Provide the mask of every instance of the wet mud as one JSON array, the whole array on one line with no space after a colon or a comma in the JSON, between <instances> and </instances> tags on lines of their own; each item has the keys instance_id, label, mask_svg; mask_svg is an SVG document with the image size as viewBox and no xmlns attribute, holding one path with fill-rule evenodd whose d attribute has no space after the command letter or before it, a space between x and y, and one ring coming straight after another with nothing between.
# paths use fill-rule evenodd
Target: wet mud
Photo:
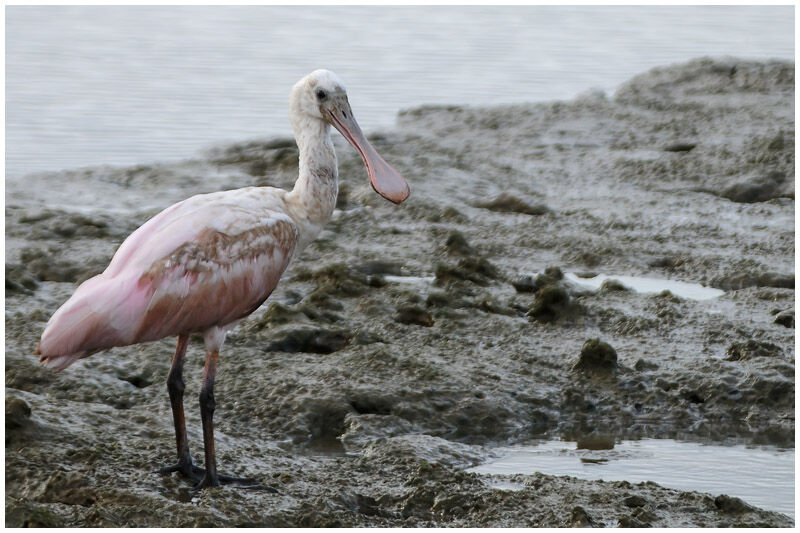
<instances>
[{"instance_id":1,"label":"wet mud","mask_svg":"<svg viewBox=\"0 0 800 533\"><path fill-rule=\"evenodd\" d=\"M102 167L37 175L6 186L6 526L791 526L794 520L723 494L683 492L649 483L606 482L545 475L486 476L463 471L491 456L493 447L533 439L666 438L794 446L794 64L702 59L643 73L610 95L590 91L571 101L482 108L422 107L401 112L396 129L369 136L377 149L411 184L412 196L397 207L373 194L359 156L337 138L341 187L334 219L288 271L270 299L230 334L221 354L216 389L217 459L222 473L253 477L278 493L226 487L190 494L187 481L153 473L174 460L175 445L165 381L176 339L98 353L58 374L41 368L32 353L47 319L83 280L103 270L123 238L163 207L196 193L254 185L292 186L297 172L297 149L291 140L255 140L218 148L185 163L119 168ZM726 291L720 298L693 301L669 293L641 294L609 281L596 291L568 282L567 271L583 276L614 273L700 283ZM201 461L202 435L197 401L203 361L202 344L194 338L188 351L186 413L191 451Z\"/></svg>"}]
</instances>

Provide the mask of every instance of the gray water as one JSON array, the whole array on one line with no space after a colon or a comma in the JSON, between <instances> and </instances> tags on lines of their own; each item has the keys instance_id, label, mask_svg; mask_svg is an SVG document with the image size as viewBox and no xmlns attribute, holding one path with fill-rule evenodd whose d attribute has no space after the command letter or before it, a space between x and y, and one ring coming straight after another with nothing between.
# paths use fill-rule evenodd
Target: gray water
<instances>
[{"instance_id":1,"label":"gray water","mask_svg":"<svg viewBox=\"0 0 800 533\"><path fill-rule=\"evenodd\" d=\"M499 459L471 468L470 471L485 474L530 474L536 472L577 477L583 479L638 482L651 481L670 488L736 496L753 505L794 517L794 451L769 447L721 446L662 439L617 442L611 450L578 449L575 442L547 441L530 446L514 446L498 449ZM521 489L522 486L502 482L495 487L505 490Z\"/></svg>"},{"instance_id":2,"label":"gray water","mask_svg":"<svg viewBox=\"0 0 800 533\"><path fill-rule=\"evenodd\" d=\"M353 109L366 132L392 127L398 110L425 104L459 104L478 105L567 99L594 87L609 92L629 78L648 69L701 56L732 56L755 59L794 59L794 10L793 6L513 7L299 7L7 6L6 11L6 176L13 181L26 173L102 164L124 165L184 159L213 144L257 137L290 136L286 100L291 85L305 73L320 67L336 71L348 84Z\"/></svg>"}]
</instances>

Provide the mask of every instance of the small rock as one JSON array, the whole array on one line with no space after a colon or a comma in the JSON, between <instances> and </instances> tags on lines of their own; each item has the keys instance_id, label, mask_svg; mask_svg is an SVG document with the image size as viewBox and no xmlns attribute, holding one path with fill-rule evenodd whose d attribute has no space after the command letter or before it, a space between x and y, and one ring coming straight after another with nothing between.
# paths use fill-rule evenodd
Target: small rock
<instances>
[{"instance_id":1,"label":"small rock","mask_svg":"<svg viewBox=\"0 0 800 533\"><path fill-rule=\"evenodd\" d=\"M563 287L556 285L547 285L539 291L534 302L526 315L539 322L553 322L567 313L570 305L570 299L568 293Z\"/></svg>"},{"instance_id":2,"label":"small rock","mask_svg":"<svg viewBox=\"0 0 800 533\"><path fill-rule=\"evenodd\" d=\"M634 365L635 370L640 371L651 370L655 370L660 367L656 364L645 360L640 358Z\"/></svg>"},{"instance_id":3,"label":"small rock","mask_svg":"<svg viewBox=\"0 0 800 533\"><path fill-rule=\"evenodd\" d=\"M467 303L456 296L448 292L438 291L432 291L426 299L426 307L448 307L452 306L459 307Z\"/></svg>"},{"instance_id":4,"label":"small rock","mask_svg":"<svg viewBox=\"0 0 800 533\"><path fill-rule=\"evenodd\" d=\"M402 265L389 261L375 260L373 261L367 261L353 268L358 271L369 276L370 275L391 275L398 276L402 275Z\"/></svg>"},{"instance_id":5,"label":"small rock","mask_svg":"<svg viewBox=\"0 0 800 533\"><path fill-rule=\"evenodd\" d=\"M758 357L774 357L779 356L782 352L781 348L774 344L763 341L758 341L750 339L744 342L735 342L727 349L726 353L728 361L743 361Z\"/></svg>"},{"instance_id":6,"label":"small rock","mask_svg":"<svg viewBox=\"0 0 800 533\"><path fill-rule=\"evenodd\" d=\"M668 152L687 152L693 150L697 145L697 143L687 142L678 142L665 147L664 150Z\"/></svg>"},{"instance_id":7,"label":"small rock","mask_svg":"<svg viewBox=\"0 0 800 533\"><path fill-rule=\"evenodd\" d=\"M575 506L572 510L569 518L568 525L570 527L594 527L594 522L583 507L579 506Z\"/></svg>"},{"instance_id":8,"label":"small rock","mask_svg":"<svg viewBox=\"0 0 800 533\"><path fill-rule=\"evenodd\" d=\"M607 343L595 338L587 340L582 347L578 362L574 365L573 370L580 370L586 372L611 372L617 368L617 354L613 347Z\"/></svg>"},{"instance_id":9,"label":"small rock","mask_svg":"<svg viewBox=\"0 0 800 533\"><path fill-rule=\"evenodd\" d=\"M476 206L498 212L514 212L536 216L545 214L551 211L546 205L542 204L532 205L519 198L508 193L504 192L493 199L488 201L475 204Z\"/></svg>"},{"instance_id":10,"label":"small rock","mask_svg":"<svg viewBox=\"0 0 800 533\"><path fill-rule=\"evenodd\" d=\"M352 344L357 345L364 345L373 344L378 342L382 342L382 339L375 334L369 331L363 329L358 331L352 340Z\"/></svg>"},{"instance_id":11,"label":"small rock","mask_svg":"<svg viewBox=\"0 0 800 533\"><path fill-rule=\"evenodd\" d=\"M607 279L602 282L600 288L600 292L617 292L628 291L630 290L617 280L613 279Z\"/></svg>"},{"instance_id":12,"label":"small rock","mask_svg":"<svg viewBox=\"0 0 800 533\"><path fill-rule=\"evenodd\" d=\"M655 268L661 268L674 269L682 265L686 262L685 258L677 256L661 256L663 257L656 258L650 261L648 265Z\"/></svg>"},{"instance_id":13,"label":"small rock","mask_svg":"<svg viewBox=\"0 0 800 533\"><path fill-rule=\"evenodd\" d=\"M522 293L534 293L538 291L539 287L531 276L523 276L516 279L511 282L517 292Z\"/></svg>"},{"instance_id":14,"label":"small rock","mask_svg":"<svg viewBox=\"0 0 800 533\"><path fill-rule=\"evenodd\" d=\"M399 308L395 319L398 322L406 324L418 325L426 327L430 327L434 325L434 321L432 315L424 309L420 307L411 305L412 306L403 306Z\"/></svg>"},{"instance_id":15,"label":"small rock","mask_svg":"<svg viewBox=\"0 0 800 533\"><path fill-rule=\"evenodd\" d=\"M724 290L737 290L749 287L767 287L795 289L795 278L794 274L783 274L775 272L759 273L744 272L736 274L726 274L713 278L708 285Z\"/></svg>"},{"instance_id":16,"label":"small rock","mask_svg":"<svg viewBox=\"0 0 800 533\"><path fill-rule=\"evenodd\" d=\"M441 219L450 221L455 222L467 222L468 218L452 206L446 206L441 212Z\"/></svg>"},{"instance_id":17,"label":"small rock","mask_svg":"<svg viewBox=\"0 0 800 533\"><path fill-rule=\"evenodd\" d=\"M650 527L652 522L658 519L657 515L651 511L642 507L638 507L634 509L632 514L634 518L644 523L646 527Z\"/></svg>"},{"instance_id":18,"label":"small rock","mask_svg":"<svg viewBox=\"0 0 800 533\"><path fill-rule=\"evenodd\" d=\"M593 434L585 435L578 438L576 444L576 449L597 450L610 450L614 449L616 443L616 439L613 435Z\"/></svg>"},{"instance_id":19,"label":"small rock","mask_svg":"<svg viewBox=\"0 0 800 533\"><path fill-rule=\"evenodd\" d=\"M346 346L350 340L350 336L344 332L340 331L319 328L299 328L289 330L284 333L283 337L271 343L266 349L268 351L278 351L294 353L299 352L326 354L340 350Z\"/></svg>"},{"instance_id":20,"label":"small rock","mask_svg":"<svg viewBox=\"0 0 800 533\"><path fill-rule=\"evenodd\" d=\"M737 514L754 511L756 509L739 498L730 496L724 494L718 496L713 500L716 507L720 512L732 514Z\"/></svg>"},{"instance_id":21,"label":"small rock","mask_svg":"<svg viewBox=\"0 0 800 533\"><path fill-rule=\"evenodd\" d=\"M729 186L721 191L720 196L738 203L754 203L767 201L782 196L782 192L780 188L786 177L784 173L778 171L774 171L765 176L751 179L736 183Z\"/></svg>"},{"instance_id":22,"label":"small rock","mask_svg":"<svg viewBox=\"0 0 800 533\"><path fill-rule=\"evenodd\" d=\"M151 377L144 374L144 372L137 372L139 373L126 374L117 376L122 380L125 381L137 388L145 388L153 384L153 381Z\"/></svg>"},{"instance_id":23,"label":"small rock","mask_svg":"<svg viewBox=\"0 0 800 533\"><path fill-rule=\"evenodd\" d=\"M380 506L374 498L356 493L340 495L340 500L346 508L353 512L359 513L368 516L377 516L381 515L381 511Z\"/></svg>"},{"instance_id":24,"label":"small rock","mask_svg":"<svg viewBox=\"0 0 800 533\"><path fill-rule=\"evenodd\" d=\"M795 328L795 314L793 310L785 310L780 312L775 316L774 323L779 324L785 327L790 328Z\"/></svg>"},{"instance_id":25,"label":"small rock","mask_svg":"<svg viewBox=\"0 0 800 533\"><path fill-rule=\"evenodd\" d=\"M441 263L437 265L435 273L435 283L440 286L448 284L454 281L465 280L484 286L489 284L491 280L499 278L499 273L496 267L490 262L484 258L470 257L465 257L459 261L456 266Z\"/></svg>"},{"instance_id":26,"label":"small rock","mask_svg":"<svg viewBox=\"0 0 800 533\"><path fill-rule=\"evenodd\" d=\"M556 266L550 266L546 267L544 273L538 275L535 281L538 286L542 287L554 284L563 279L564 277L562 270Z\"/></svg>"},{"instance_id":27,"label":"small rock","mask_svg":"<svg viewBox=\"0 0 800 533\"><path fill-rule=\"evenodd\" d=\"M6 430L14 429L18 429L24 426L29 422L31 414L31 409L28 403L19 398L6 398L5 411L5 424Z\"/></svg>"},{"instance_id":28,"label":"small rock","mask_svg":"<svg viewBox=\"0 0 800 533\"><path fill-rule=\"evenodd\" d=\"M445 244L448 254L453 255L471 256L476 253L474 248L470 246L463 235L457 231L449 233Z\"/></svg>"},{"instance_id":29,"label":"small rock","mask_svg":"<svg viewBox=\"0 0 800 533\"><path fill-rule=\"evenodd\" d=\"M637 495L633 495L624 499L623 502L627 507L635 508L644 506L648 503L646 499L641 496Z\"/></svg>"},{"instance_id":30,"label":"small rock","mask_svg":"<svg viewBox=\"0 0 800 533\"><path fill-rule=\"evenodd\" d=\"M33 294L39 284L23 265L15 264L6 264L5 269L5 282L6 294L21 293L29 295Z\"/></svg>"},{"instance_id":31,"label":"small rock","mask_svg":"<svg viewBox=\"0 0 800 533\"><path fill-rule=\"evenodd\" d=\"M649 527L649 524L642 522L635 518L631 516L623 514L618 519L618 523L617 527L624 528L638 528Z\"/></svg>"},{"instance_id":32,"label":"small rock","mask_svg":"<svg viewBox=\"0 0 800 533\"><path fill-rule=\"evenodd\" d=\"M297 272L294 279L298 281L316 281L317 285L315 289L308 297L311 302L320 302L332 297L349 297L360 296L368 290L369 282L367 275L343 263L335 263L313 271L302 269Z\"/></svg>"},{"instance_id":33,"label":"small rock","mask_svg":"<svg viewBox=\"0 0 800 533\"><path fill-rule=\"evenodd\" d=\"M302 313L278 302L272 302L268 307L266 311L258 322L260 329L267 327L267 324L274 326L295 322L301 317Z\"/></svg>"},{"instance_id":34,"label":"small rock","mask_svg":"<svg viewBox=\"0 0 800 533\"><path fill-rule=\"evenodd\" d=\"M779 151L783 149L785 144L783 131L779 131L777 135L772 139L770 141L767 146L767 149L773 151Z\"/></svg>"}]
</instances>

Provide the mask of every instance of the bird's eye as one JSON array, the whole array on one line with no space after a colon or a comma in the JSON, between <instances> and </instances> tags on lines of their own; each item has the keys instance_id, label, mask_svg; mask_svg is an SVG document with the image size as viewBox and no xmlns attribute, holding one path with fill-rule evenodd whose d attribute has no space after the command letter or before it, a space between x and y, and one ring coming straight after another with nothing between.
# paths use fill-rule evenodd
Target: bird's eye
<instances>
[{"instance_id":1,"label":"bird's eye","mask_svg":"<svg viewBox=\"0 0 800 533\"><path fill-rule=\"evenodd\" d=\"M327 92L321 89L319 89L316 91L316 95L319 100L324 100L327 96Z\"/></svg>"}]
</instances>

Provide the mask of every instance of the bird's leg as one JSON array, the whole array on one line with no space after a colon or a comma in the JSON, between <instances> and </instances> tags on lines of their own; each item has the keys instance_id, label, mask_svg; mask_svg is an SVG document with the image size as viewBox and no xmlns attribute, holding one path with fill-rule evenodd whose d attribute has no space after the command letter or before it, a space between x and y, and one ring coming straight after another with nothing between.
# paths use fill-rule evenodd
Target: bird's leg
<instances>
[{"instance_id":1,"label":"bird's leg","mask_svg":"<svg viewBox=\"0 0 800 533\"><path fill-rule=\"evenodd\" d=\"M219 486L220 483L217 472L214 446L213 415L216 406L213 392L218 356L218 351L211 351L207 354L200 397L200 407L203 431L205 462L205 474L203 478L195 488L195 490L210 486Z\"/></svg>"},{"instance_id":2,"label":"bird's leg","mask_svg":"<svg viewBox=\"0 0 800 533\"><path fill-rule=\"evenodd\" d=\"M222 484L237 483L251 486L247 488L265 489L275 491L274 489L256 484L256 480L249 478L242 478L217 474L214 444L213 417L216 405L213 392L218 356L218 351L214 350L207 353L200 398L200 407L203 430L205 461L205 469L203 477L192 490L196 491L208 487L218 486Z\"/></svg>"},{"instance_id":3,"label":"bird's leg","mask_svg":"<svg viewBox=\"0 0 800 533\"><path fill-rule=\"evenodd\" d=\"M213 388L218 352L208 353L200 398L205 448L206 465L210 465L210 474L205 469L195 465L189 451L183 404L184 383L182 373L189 336L180 335L178 339L178 344L167 381L167 386L172 407L175 430L178 460L177 464L161 468L158 473L165 475L176 472L190 479L196 484L195 490L209 486L230 483L238 483L246 485L254 485L246 488L274 490L260 485L255 485L256 481L249 478L242 478L223 475L216 472L212 418L215 407Z\"/></svg>"},{"instance_id":4,"label":"bird's leg","mask_svg":"<svg viewBox=\"0 0 800 533\"><path fill-rule=\"evenodd\" d=\"M177 448L178 462L174 465L165 467L159 470L160 474L165 475L174 472L178 472L182 475L191 479L195 482L199 482L204 471L194 465L189 450L183 403L183 396L185 387L183 379L183 368L188 341L188 335L180 335L170 371L167 380L167 385L173 416Z\"/></svg>"}]
</instances>

